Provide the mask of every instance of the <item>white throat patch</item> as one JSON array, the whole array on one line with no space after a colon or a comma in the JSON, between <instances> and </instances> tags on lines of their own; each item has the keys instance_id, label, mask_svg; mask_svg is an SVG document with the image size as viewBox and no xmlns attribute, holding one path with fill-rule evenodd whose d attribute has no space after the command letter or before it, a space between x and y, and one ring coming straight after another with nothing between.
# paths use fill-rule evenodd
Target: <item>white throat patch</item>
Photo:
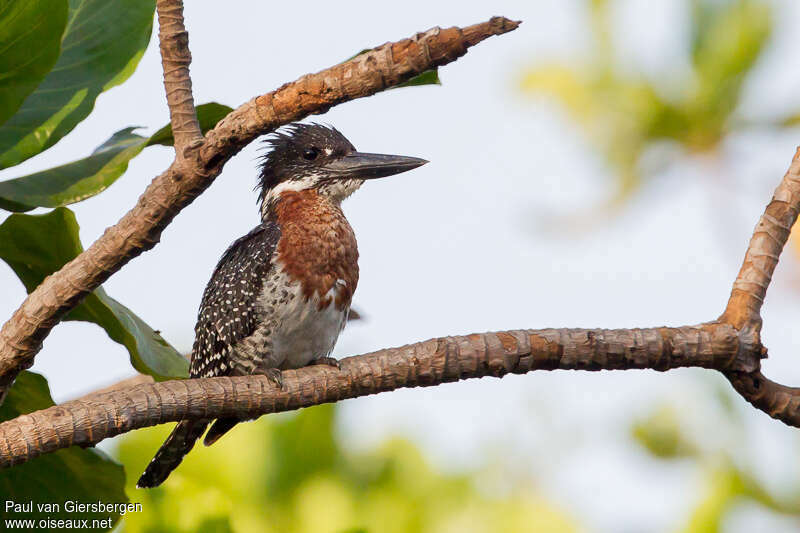
<instances>
[{"instance_id":1,"label":"white throat patch","mask_svg":"<svg viewBox=\"0 0 800 533\"><path fill-rule=\"evenodd\" d=\"M270 206L280 198L281 194L288 192L297 192L318 187L319 193L323 196L328 198L338 205L345 199L358 189L365 181L357 178L345 179L336 179L320 185L321 174L309 174L299 179L287 180L279 183L267 192L261 206L261 212L262 218L266 217Z\"/></svg>"}]
</instances>

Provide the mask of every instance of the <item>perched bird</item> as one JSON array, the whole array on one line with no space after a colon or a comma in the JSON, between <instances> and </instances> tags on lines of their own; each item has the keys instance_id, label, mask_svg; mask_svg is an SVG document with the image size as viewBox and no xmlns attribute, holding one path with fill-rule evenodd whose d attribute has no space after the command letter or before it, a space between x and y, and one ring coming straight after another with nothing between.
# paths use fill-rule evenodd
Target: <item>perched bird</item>
<instances>
[{"instance_id":1,"label":"perched bird","mask_svg":"<svg viewBox=\"0 0 800 533\"><path fill-rule=\"evenodd\" d=\"M347 320L352 297L359 278L357 243L353 232L339 205L367 180L397 174L424 165L427 161L415 157L361 153L335 128L321 125L295 123L267 138L270 149L264 157L257 186L262 222L246 235L235 241L222 256L204 292L199 310L190 368L191 378L256 374L265 374L280 387L280 370L321 363L338 366L338 362L329 356ZM159 486L179 464L205 431L211 420L184 420L180 421L137 482L139 488ZM232 418L215 420L203 442L209 446L241 420Z\"/></svg>"}]
</instances>

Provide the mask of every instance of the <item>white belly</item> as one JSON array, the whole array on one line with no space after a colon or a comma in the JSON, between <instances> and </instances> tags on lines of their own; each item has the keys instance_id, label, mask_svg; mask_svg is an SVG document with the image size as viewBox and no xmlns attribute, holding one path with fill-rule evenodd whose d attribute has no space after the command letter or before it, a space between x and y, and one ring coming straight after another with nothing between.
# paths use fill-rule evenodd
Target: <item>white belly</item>
<instances>
[{"instance_id":1,"label":"white belly","mask_svg":"<svg viewBox=\"0 0 800 533\"><path fill-rule=\"evenodd\" d=\"M327 356L332 352L339 335L346 322L348 309L341 310L336 307L332 293L336 290L336 285L326 296L331 303L320 311L319 307L320 297L316 294L307 302L303 297L300 284L289 287L290 298L286 304L278 308L274 318L275 329L271 338L272 357L279 368L297 368L305 366L315 359Z\"/></svg>"}]
</instances>

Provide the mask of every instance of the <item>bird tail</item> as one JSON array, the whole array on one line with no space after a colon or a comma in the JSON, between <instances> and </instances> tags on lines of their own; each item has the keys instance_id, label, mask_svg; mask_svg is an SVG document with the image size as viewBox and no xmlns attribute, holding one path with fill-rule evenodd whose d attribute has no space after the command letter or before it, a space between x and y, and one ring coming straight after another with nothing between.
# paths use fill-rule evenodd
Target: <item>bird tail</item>
<instances>
[{"instance_id":1,"label":"bird tail","mask_svg":"<svg viewBox=\"0 0 800 533\"><path fill-rule=\"evenodd\" d=\"M202 435L210 421L206 420L184 420L179 422L168 438L155 455L137 482L137 488L151 488L160 485L181 462L184 456L191 450L195 443Z\"/></svg>"},{"instance_id":2,"label":"bird tail","mask_svg":"<svg viewBox=\"0 0 800 533\"><path fill-rule=\"evenodd\" d=\"M210 446L216 442L221 437L238 423L243 420L236 418L223 418L221 419L217 419L211 427L205 437L204 442L204 446Z\"/></svg>"}]
</instances>

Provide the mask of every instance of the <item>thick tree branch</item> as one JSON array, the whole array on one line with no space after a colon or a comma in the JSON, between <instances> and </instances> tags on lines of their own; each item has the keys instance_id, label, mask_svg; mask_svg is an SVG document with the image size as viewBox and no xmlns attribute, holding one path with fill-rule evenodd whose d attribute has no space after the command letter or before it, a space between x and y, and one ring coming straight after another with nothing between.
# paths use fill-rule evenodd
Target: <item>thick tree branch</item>
<instances>
[{"instance_id":1,"label":"thick tree branch","mask_svg":"<svg viewBox=\"0 0 800 533\"><path fill-rule=\"evenodd\" d=\"M156 245L163 230L177 214L207 188L220 173L224 164L243 147L257 137L282 125L315 113L321 113L342 102L371 95L401 83L424 71L452 62L467 52L468 48L489 37L512 31L520 24L499 16L488 21L465 28L434 29L394 43L387 43L351 60L314 74L306 75L271 92L253 99L232 112L206 135L201 145L181 164L175 162L149 185L136 204L116 225L110 228L83 253L48 278L31 293L0 331L0 400L4 396L19 371L30 367L44 339L65 314L130 260Z\"/></svg>"},{"instance_id":2,"label":"thick tree branch","mask_svg":"<svg viewBox=\"0 0 800 533\"><path fill-rule=\"evenodd\" d=\"M428 386L471 378L525 373L536 370L568 369L585 370L653 368L660 371L688 366L723 369L736 364L738 354L751 348L743 345L734 328L726 324L705 324L685 327L620 330L555 329L510 331L441 338L343 359L340 370L322 365L283 371L284 389L279 389L264 376L227 377L183 380L141 385L91 395L0 424L0 468L16 465L42 454L73 445L88 446L124 432L165 422L193 418L241 417L246 418L402 388Z\"/></svg>"},{"instance_id":3,"label":"thick tree branch","mask_svg":"<svg viewBox=\"0 0 800 533\"><path fill-rule=\"evenodd\" d=\"M192 92L192 84L189 71L191 55L188 45L188 34L184 25L182 0L157 0L157 10L159 25L159 37L165 90L168 104L177 160L182 161L186 156L186 150L200 145L203 137L196 113Z\"/></svg>"}]
</instances>

